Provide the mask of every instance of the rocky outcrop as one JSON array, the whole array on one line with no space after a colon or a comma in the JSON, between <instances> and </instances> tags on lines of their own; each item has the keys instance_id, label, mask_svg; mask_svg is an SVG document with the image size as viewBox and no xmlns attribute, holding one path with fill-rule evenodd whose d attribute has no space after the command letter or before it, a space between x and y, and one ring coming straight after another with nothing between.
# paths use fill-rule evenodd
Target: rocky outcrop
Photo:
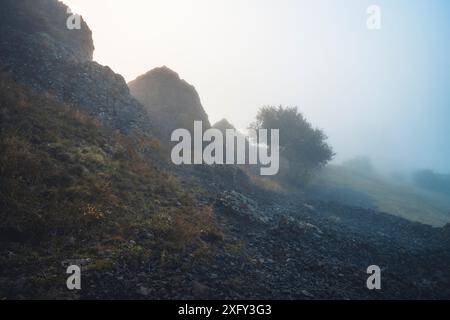
<instances>
[{"instance_id":1,"label":"rocky outcrop","mask_svg":"<svg viewBox=\"0 0 450 320\"><path fill-rule=\"evenodd\" d=\"M129 90L123 77L115 73L108 67L102 66L92 60L94 48L91 31L85 22L81 19L81 29L68 30L66 22L70 15L67 6L56 0L43 0L39 1L25 0L3 0L0 15L0 71L10 74L15 80L28 86L37 91L44 91L56 96L64 102L74 105L100 120L104 124L115 129L119 129L126 132L136 129L149 133L151 129L150 119L141 105L130 95Z\"/></svg>"},{"instance_id":2,"label":"rocky outcrop","mask_svg":"<svg viewBox=\"0 0 450 320\"><path fill-rule=\"evenodd\" d=\"M234 144L236 149L238 141L245 141L245 148L246 152L245 156L248 160L250 152L257 153L258 151L258 147L254 142L256 137L252 137L248 136L248 133L245 134L235 128L235 126L231 124L228 120L224 118L213 125L212 127L221 131L224 137L225 144L223 150L224 158L224 162L226 162L227 152L225 146L228 142L226 133L228 129L235 130L236 137L234 139ZM246 169L255 174L259 175L260 165L247 165Z\"/></svg>"},{"instance_id":3,"label":"rocky outcrop","mask_svg":"<svg viewBox=\"0 0 450 320\"><path fill-rule=\"evenodd\" d=\"M169 142L172 131L179 128L184 128L192 130L194 121L202 121L204 130L210 127L208 117L202 105L198 94L194 87L181 79L177 73L164 66L164 67L154 69L147 73L130 82L129 87L132 95L140 102L144 105L156 125L156 129L162 141Z\"/></svg>"},{"instance_id":4,"label":"rocky outcrop","mask_svg":"<svg viewBox=\"0 0 450 320\"><path fill-rule=\"evenodd\" d=\"M55 0L2 0L0 15L0 34L2 54L9 52L10 53L20 54L19 48L25 50L24 55L32 48L34 53L40 55L43 51L47 54L55 55L55 57L66 59L73 59L80 62L92 61L94 47L91 30L81 17L80 29L68 30L66 22L70 15L67 6L60 2Z\"/></svg>"},{"instance_id":5,"label":"rocky outcrop","mask_svg":"<svg viewBox=\"0 0 450 320\"><path fill-rule=\"evenodd\" d=\"M212 126L213 128L218 129L223 133L225 133L227 129L236 129L228 120L224 118L216 123Z\"/></svg>"}]
</instances>

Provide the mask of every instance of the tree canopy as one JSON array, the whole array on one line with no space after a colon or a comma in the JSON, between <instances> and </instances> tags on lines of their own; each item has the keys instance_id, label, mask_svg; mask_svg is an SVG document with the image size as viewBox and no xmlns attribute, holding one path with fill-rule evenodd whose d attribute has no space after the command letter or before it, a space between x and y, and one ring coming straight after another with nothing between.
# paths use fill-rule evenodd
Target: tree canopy
<instances>
[{"instance_id":1,"label":"tree canopy","mask_svg":"<svg viewBox=\"0 0 450 320\"><path fill-rule=\"evenodd\" d=\"M256 120L250 127L254 129L279 129L280 139L280 155L287 161L288 165L283 174L290 180L295 180L297 183L299 179L306 180L314 170L328 163L334 156L331 146L326 142L327 138L326 134L320 129L314 128L298 110L296 107L286 107L263 106L257 113Z\"/></svg>"}]
</instances>

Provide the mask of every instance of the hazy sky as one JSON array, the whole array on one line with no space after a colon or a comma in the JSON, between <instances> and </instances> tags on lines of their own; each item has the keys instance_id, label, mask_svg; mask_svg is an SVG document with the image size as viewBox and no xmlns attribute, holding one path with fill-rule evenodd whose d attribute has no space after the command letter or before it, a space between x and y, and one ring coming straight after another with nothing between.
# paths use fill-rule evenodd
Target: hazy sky
<instances>
[{"instance_id":1,"label":"hazy sky","mask_svg":"<svg viewBox=\"0 0 450 320\"><path fill-rule=\"evenodd\" d=\"M181 77L196 87L212 123L225 117L238 128L245 128L254 118L258 108L266 104L297 106L314 125L325 130L336 152L338 161L352 156L369 155L380 167L407 170L426 166L450 173L450 0L380 0L376 1L354 0L143 0L63 0L76 12L82 14L92 30L96 48L94 56L96 61L110 67L129 81L155 67L165 65L179 73ZM367 9L372 3L381 7L382 29L375 31L366 29Z\"/></svg>"}]
</instances>

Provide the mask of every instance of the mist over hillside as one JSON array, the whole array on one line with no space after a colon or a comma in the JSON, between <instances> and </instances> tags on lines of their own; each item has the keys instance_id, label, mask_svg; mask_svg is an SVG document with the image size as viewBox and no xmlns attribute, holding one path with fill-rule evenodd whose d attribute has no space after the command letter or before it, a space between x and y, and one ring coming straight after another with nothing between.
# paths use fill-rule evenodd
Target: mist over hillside
<instances>
[{"instance_id":1,"label":"mist over hillside","mask_svg":"<svg viewBox=\"0 0 450 320\"><path fill-rule=\"evenodd\" d=\"M225 300L248 299L274 300L367 299L450 299L450 217L449 176L436 165L447 158L445 154L428 170L411 169L405 162L405 170L388 171L373 154L388 150L367 141L367 148L374 150L367 157L353 158L344 150L333 127L321 126L318 118L301 108L268 99L255 109L239 107L243 118L236 123L226 108L222 108L221 120L212 125L218 114L210 115L211 106L203 98L203 91L181 72L167 67L148 68L142 64L138 77L127 84L124 77L111 68L95 61L93 32L83 18L78 29L68 30L66 22L73 15L64 3L56 0L1 0L0 17L0 300L27 299L60 299L77 300L106 299L175 300L182 299ZM222 132L240 127L244 121L257 133L257 144L244 136L244 147L260 147L256 156L267 162L248 163L252 148L234 152L229 164L219 157L222 147L228 152ZM200 163L174 162L171 135L177 128L185 131L189 145L181 154L196 157L190 150L192 140L196 141L203 157L211 144L215 161L209 165L202 157ZM381 273L384 286L370 285L368 270L375 265ZM352 130L355 119L336 118L329 114L327 118ZM260 169L268 165L277 166L276 173L264 175ZM244 86L221 91L223 98L234 91L249 90ZM216 84L224 76L218 72L207 80ZM192 129L199 120L204 125L200 133ZM72 267L83 275L77 279L71 277ZM368 125L370 136L376 136L378 131ZM237 75L232 80L239 84L246 80ZM400 118L393 117L388 120L398 124ZM274 58L271 68L280 67Z\"/></svg>"},{"instance_id":2,"label":"mist over hillside","mask_svg":"<svg viewBox=\"0 0 450 320\"><path fill-rule=\"evenodd\" d=\"M411 176L388 176L365 166L349 166L356 162L351 161L341 165L331 165L321 170L308 187L308 192L312 198L343 203L354 206L373 209L399 216L410 220L437 226L442 226L450 222L450 197L445 193L428 188L424 188L413 182Z\"/></svg>"},{"instance_id":3,"label":"mist over hillside","mask_svg":"<svg viewBox=\"0 0 450 320\"><path fill-rule=\"evenodd\" d=\"M195 87L200 94L202 104L212 124L225 118L238 129L245 129L252 122L259 107L269 105L297 106L312 123L326 132L335 150L337 164L357 156L368 156L379 169L387 173L392 171L432 169L443 174L450 173L449 115L450 47L447 40L450 36L450 4L444 0L419 1L401 0L394 1L382 0L373 3L357 0L347 0L344 6L340 1L318 0L288 0L260 2L251 0L244 5L237 0L199 0L189 4L182 0L156 0L152 1L130 0L125 4L119 0L63 0L81 12L93 30L96 47L94 54L95 60L111 67L129 82L148 71L164 65L175 71ZM381 30L370 30L366 27L368 6L377 4L381 10Z\"/></svg>"}]
</instances>

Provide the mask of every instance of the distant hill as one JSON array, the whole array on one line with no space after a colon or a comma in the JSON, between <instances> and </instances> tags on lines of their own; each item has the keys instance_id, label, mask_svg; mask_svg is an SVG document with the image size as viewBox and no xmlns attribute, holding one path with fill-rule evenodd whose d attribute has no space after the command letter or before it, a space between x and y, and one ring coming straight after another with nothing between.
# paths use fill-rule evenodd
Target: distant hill
<instances>
[{"instance_id":1,"label":"distant hill","mask_svg":"<svg viewBox=\"0 0 450 320\"><path fill-rule=\"evenodd\" d=\"M431 170L421 170L413 173L412 178L415 185L420 188L431 192L435 192L450 197L450 174L440 174L435 172Z\"/></svg>"},{"instance_id":2,"label":"distant hill","mask_svg":"<svg viewBox=\"0 0 450 320\"><path fill-rule=\"evenodd\" d=\"M354 169L347 166L330 165L323 169L313 180L308 188L308 192L313 198L344 203L348 205L374 209L402 217L411 220L437 226L441 226L450 222L450 197L441 193L426 191L412 186L405 183L397 183L390 179L384 177L371 170L364 172L360 168Z\"/></svg>"}]
</instances>

